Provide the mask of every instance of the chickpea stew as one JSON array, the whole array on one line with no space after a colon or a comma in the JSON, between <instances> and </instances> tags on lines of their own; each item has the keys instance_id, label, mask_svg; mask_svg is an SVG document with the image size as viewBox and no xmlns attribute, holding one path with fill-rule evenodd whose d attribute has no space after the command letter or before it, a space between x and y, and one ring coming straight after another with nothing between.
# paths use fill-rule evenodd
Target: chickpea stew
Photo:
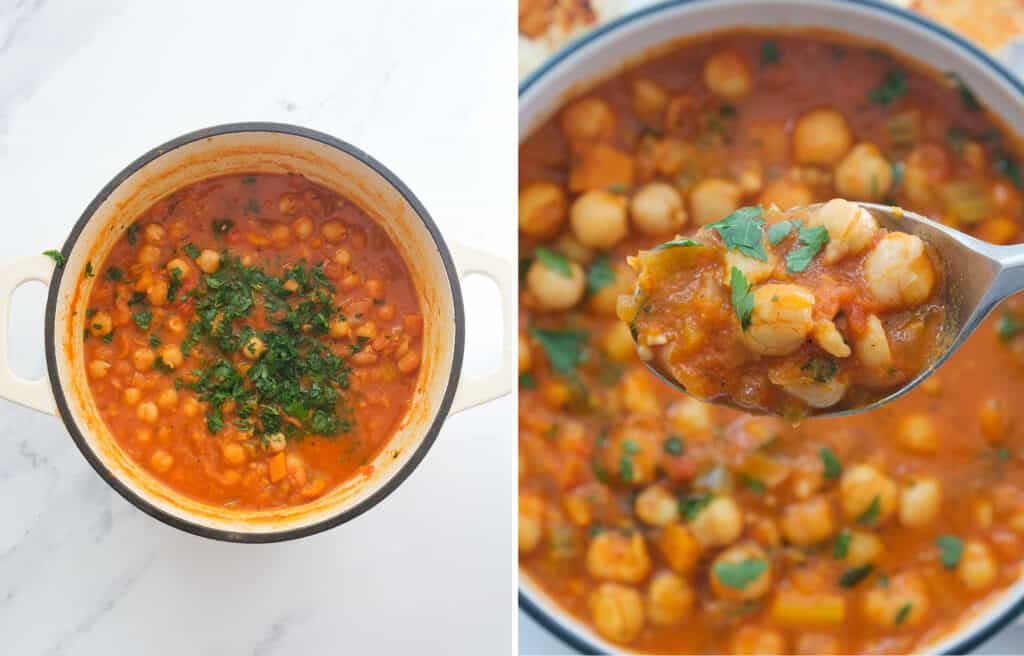
<instances>
[{"instance_id":1,"label":"chickpea stew","mask_svg":"<svg viewBox=\"0 0 1024 656\"><path fill-rule=\"evenodd\" d=\"M721 402L749 412L778 415L794 421L819 410L857 408L872 404L920 373L939 353L943 337L945 300L939 278L943 265L918 236L881 229L869 210L840 198L817 207L789 209L744 207L699 230L692 239L676 238L626 259L639 278L636 292L619 298L618 313L636 339L639 356L681 384L691 394L704 401Z\"/></svg>"},{"instance_id":2,"label":"chickpea stew","mask_svg":"<svg viewBox=\"0 0 1024 656\"><path fill-rule=\"evenodd\" d=\"M121 448L147 472L180 494L214 506L253 510L295 506L319 497L353 476L371 473L369 462L384 447L408 408L419 370L423 322L415 287L403 259L382 228L352 203L298 175L249 174L213 178L194 183L160 200L129 225L102 263L88 262L85 276L95 277L88 302L85 343L89 387L101 417Z\"/></svg>"},{"instance_id":3,"label":"chickpea stew","mask_svg":"<svg viewBox=\"0 0 1024 656\"><path fill-rule=\"evenodd\" d=\"M969 613L1018 579L1024 548L1024 431L1015 400L1024 397L1024 307L1012 300L921 386L881 409L847 417L812 419L795 426L777 417L755 417L683 396L661 382L639 361L628 326L616 317L616 299L637 285L626 257L680 235L684 238L746 206L787 209L840 198L896 204L997 243L1020 242L1024 223L1016 141L996 124L955 74L936 74L880 50L824 33L765 33L739 31L688 41L591 87L534 130L520 146L520 248L524 278L520 297L519 548L521 571L568 612L623 649L667 653L909 653L942 637Z\"/></svg>"}]
</instances>

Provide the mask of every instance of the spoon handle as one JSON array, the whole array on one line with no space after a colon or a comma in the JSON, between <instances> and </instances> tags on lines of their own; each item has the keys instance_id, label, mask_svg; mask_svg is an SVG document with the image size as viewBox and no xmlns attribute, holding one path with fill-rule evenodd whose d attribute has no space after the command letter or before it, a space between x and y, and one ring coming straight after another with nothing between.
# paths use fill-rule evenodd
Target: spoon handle
<instances>
[{"instance_id":1,"label":"spoon handle","mask_svg":"<svg viewBox=\"0 0 1024 656\"><path fill-rule=\"evenodd\" d=\"M1024 244L1007 246L989 246L992 258L998 263L999 267L991 284L987 299L994 305L1017 292L1024 290Z\"/></svg>"}]
</instances>

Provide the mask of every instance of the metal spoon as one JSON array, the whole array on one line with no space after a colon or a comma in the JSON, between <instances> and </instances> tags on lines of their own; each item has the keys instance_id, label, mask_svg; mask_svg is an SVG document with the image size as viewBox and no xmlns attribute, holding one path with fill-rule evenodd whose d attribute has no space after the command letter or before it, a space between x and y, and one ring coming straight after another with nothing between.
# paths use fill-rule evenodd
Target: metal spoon
<instances>
[{"instance_id":1,"label":"metal spoon","mask_svg":"<svg viewBox=\"0 0 1024 656\"><path fill-rule=\"evenodd\" d=\"M874 409L904 395L922 382L952 355L1001 301L1024 288L1024 244L1007 246L992 245L917 214L892 206L868 203L856 203L872 213L882 228L917 235L930 246L944 269L944 293L946 304L944 338L931 363L906 384L870 404L852 408L815 410L813 417L836 417L854 414ZM679 390L687 392L671 375L658 369L658 362L652 360L645 363L658 377ZM715 399L715 403L751 412L724 399ZM804 208L816 209L820 204Z\"/></svg>"}]
</instances>

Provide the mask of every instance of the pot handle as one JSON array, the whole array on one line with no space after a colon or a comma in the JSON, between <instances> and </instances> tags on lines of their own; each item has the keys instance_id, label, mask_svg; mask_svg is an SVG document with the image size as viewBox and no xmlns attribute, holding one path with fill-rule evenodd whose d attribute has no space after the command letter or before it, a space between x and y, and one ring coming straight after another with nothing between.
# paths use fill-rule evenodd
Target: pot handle
<instances>
[{"instance_id":1,"label":"pot handle","mask_svg":"<svg viewBox=\"0 0 1024 656\"><path fill-rule=\"evenodd\" d=\"M0 397L7 399L29 408L49 414L57 414L56 405L47 375L35 380L23 379L11 370L9 362L9 318L11 301L14 291L22 284L29 281L50 282L55 266L54 260L45 255L36 255L0 265Z\"/></svg>"},{"instance_id":2,"label":"pot handle","mask_svg":"<svg viewBox=\"0 0 1024 656\"><path fill-rule=\"evenodd\" d=\"M481 274L491 279L497 287L501 298L503 333L501 359L497 370L481 378L475 379L461 379L450 410L450 415L498 398L512 392L516 354L515 301L516 280L514 266L508 261L481 251L453 244L453 251L456 267L460 280L471 274Z\"/></svg>"}]
</instances>

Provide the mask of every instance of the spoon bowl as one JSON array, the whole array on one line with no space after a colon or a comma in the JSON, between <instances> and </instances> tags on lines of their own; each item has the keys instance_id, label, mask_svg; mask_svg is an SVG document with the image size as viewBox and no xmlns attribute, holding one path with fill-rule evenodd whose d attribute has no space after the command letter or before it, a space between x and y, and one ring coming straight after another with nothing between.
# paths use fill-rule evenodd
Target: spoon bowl
<instances>
[{"instance_id":1,"label":"spoon bowl","mask_svg":"<svg viewBox=\"0 0 1024 656\"><path fill-rule=\"evenodd\" d=\"M939 268L945 317L941 338L929 363L911 379L898 388L867 404L815 412L814 417L840 417L872 410L900 397L916 387L948 359L1002 300L1024 288L1024 245L1002 246L990 244L922 216L894 206L857 202L873 215L880 226L894 232L902 232L918 236L929 246L936 260L933 264ZM644 360L648 368L666 383L686 393L686 389L669 373L661 369L658 359ZM750 408L738 406L729 398L713 399L716 404L753 414ZM819 208L821 203L802 208L811 211Z\"/></svg>"}]
</instances>

